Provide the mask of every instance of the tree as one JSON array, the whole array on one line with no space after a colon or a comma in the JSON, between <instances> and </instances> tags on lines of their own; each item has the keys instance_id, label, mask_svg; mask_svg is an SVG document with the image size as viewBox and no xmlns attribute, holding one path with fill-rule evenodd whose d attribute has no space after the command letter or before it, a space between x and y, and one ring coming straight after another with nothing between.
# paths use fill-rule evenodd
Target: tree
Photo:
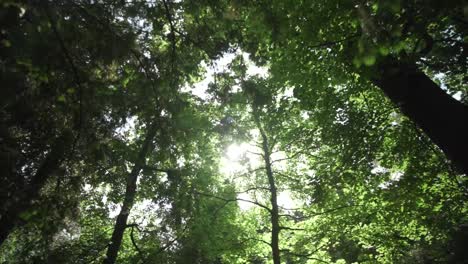
<instances>
[{"instance_id":1,"label":"tree","mask_svg":"<svg viewBox=\"0 0 468 264\"><path fill-rule=\"evenodd\" d=\"M107 35L100 34L100 27L93 27L86 30L74 23L75 19L90 23L87 17L79 11L81 6L68 3L53 5L23 2L19 3L8 1L2 4L2 43L1 47L2 65L2 81L6 88L2 90L2 163L5 170L1 181L1 222L3 226L0 237L1 244L15 227L28 221L35 212L41 190L55 178L59 187L61 182L69 180L72 173L64 168L64 162L74 160L89 154L89 150L85 146L90 143L100 134L105 133L115 128L119 123L111 114L107 120L102 120L107 108L115 109L113 115L122 110L114 107L118 92L110 89L103 93L100 88L104 85L111 88L115 80L103 72L112 68L112 63L124 60L128 55L133 38L131 34L123 34L119 45L114 45L113 53L103 52ZM92 39L100 45L90 45L88 39Z\"/></svg>"},{"instance_id":2,"label":"tree","mask_svg":"<svg viewBox=\"0 0 468 264\"><path fill-rule=\"evenodd\" d=\"M0 262L11 263L276 263L462 263L465 257L467 178L456 169L464 169L463 155L466 112L466 71L465 18L453 10L464 5L460 2L381 1L350 3L339 1L255 2L233 1L162 1L5 1L0 4L0 74L3 88L0 98Z\"/></svg>"},{"instance_id":3,"label":"tree","mask_svg":"<svg viewBox=\"0 0 468 264\"><path fill-rule=\"evenodd\" d=\"M266 9L264 2L247 5L234 4L233 7L240 20L246 19L244 38L249 40L241 44L244 49L254 55L259 63L270 63L272 74L296 89L297 94L316 94L329 86L340 85L363 78L381 89L391 101L431 139L463 173L467 173L467 162L464 152L468 145L466 125L468 107L450 96L424 72L441 73L461 79L466 71L466 61L462 59L466 50L461 40L466 32L462 15L455 11L463 8L463 1L454 1L446 5L433 1L423 4L418 1L367 1L357 4L336 1L290 4L277 0ZM466 94L462 81L451 83L455 86L448 89L451 93L460 92L465 99Z\"/></svg>"},{"instance_id":4,"label":"tree","mask_svg":"<svg viewBox=\"0 0 468 264\"><path fill-rule=\"evenodd\" d=\"M162 62L154 65L167 73L156 76L164 81L162 84L167 86L163 88L158 88L154 87L155 78L151 78L150 73L145 72L155 91L170 91L175 101L171 101L163 97L155 100L156 104L166 106L160 110L156 110L156 115L151 115L147 130L144 141L132 171L128 175L125 195L120 214L118 215L111 240L104 263L115 263L124 232L127 226L127 219L134 202L134 198L136 194L136 188L139 173L145 166L145 161L152 148L152 142L156 134L160 112L164 110L172 112L171 105L175 103L176 108L180 102L177 95L179 86L186 76L189 77L198 69L192 65L198 65L198 60L203 59L204 51L192 53L195 44L191 42L179 41L179 37L183 37L190 33L181 33L186 26L190 26L190 21L185 26L186 20L182 18L175 17L176 12L184 7L178 4L164 1L159 5L146 8L160 8L159 19L165 21L160 23L168 26L169 31L166 35L160 36L167 39L161 41L166 43L171 47L167 49L160 47L149 48L149 52L157 56L162 56L170 59L165 66ZM185 63L185 68L176 66L176 64L180 58L189 59L191 64ZM222 45L225 39L217 40L217 45ZM141 70L146 71L146 67ZM155 111L153 108L149 111ZM147 42L147 39L142 40ZM179 34L182 36L175 36Z\"/></svg>"},{"instance_id":5,"label":"tree","mask_svg":"<svg viewBox=\"0 0 468 264\"><path fill-rule=\"evenodd\" d=\"M280 225L289 243L281 247L286 259L326 261L328 255L334 261L341 259L368 261L379 259L379 261L394 261L404 252L395 249L413 248L426 238L428 232L434 235L440 232L437 221L425 221L415 215L426 215L432 206L441 207L433 198L446 192L456 196L455 200L463 201L464 186L458 182L458 176L444 171L448 168L439 152L435 151L428 142L409 121L399 120L393 107L381 99L382 95L377 91L356 93L350 102L345 92L340 89L325 97L312 109L303 110L303 104L294 98L281 95L282 88L275 88L278 93L271 98L271 92L258 92L260 84L276 82L258 80L246 82L242 87L253 95L249 102L270 103L266 110L256 112L267 117L269 132L278 148L285 151L290 167L288 171L274 171L280 178L280 187L290 186L305 203L293 215L283 215L296 222ZM233 90L225 90L224 84L229 83L235 87L236 81L232 82L232 75L222 74L223 78L217 79L216 97L228 105L246 104ZM444 204L451 208L463 205L456 202ZM407 226L421 226L421 234ZM242 68L234 64L231 69L242 73ZM448 256L433 256L431 260L442 259ZM460 223L461 219L455 213L453 220ZM383 232L385 239L373 237ZM248 188L255 190L263 186L255 185ZM385 222L393 222L394 226L387 226ZM367 241L368 231L373 239ZM243 122L237 117L233 123ZM428 175L437 175L438 181ZM251 169L250 177L257 174ZM228 111L230 116L239 116ZM451 188L460 189L454 192ZM242 82L240 77L237 82Z\"/></svg>"}]
</instances>

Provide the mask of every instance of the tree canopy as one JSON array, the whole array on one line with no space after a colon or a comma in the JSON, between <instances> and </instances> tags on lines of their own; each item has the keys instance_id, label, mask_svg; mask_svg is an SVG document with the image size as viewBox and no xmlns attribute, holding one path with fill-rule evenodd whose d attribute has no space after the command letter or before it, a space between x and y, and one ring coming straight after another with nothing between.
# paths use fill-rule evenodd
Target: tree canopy
<instances>
[{"instance_id":1,"label":"tree canopy","mask_svg":"<svg viewBox=\"0 0 468 264\"><path fill-rule=\"evenodd\" d=\"M466 263L468 256L464 247L468 242L468 136L467 43L468 6L464 1L378 0L361 1L207 0L94 0L62 1L3 0L0 5L0 263L175 263L239 264L288 263Z\"/></svg>"}]
</instances>

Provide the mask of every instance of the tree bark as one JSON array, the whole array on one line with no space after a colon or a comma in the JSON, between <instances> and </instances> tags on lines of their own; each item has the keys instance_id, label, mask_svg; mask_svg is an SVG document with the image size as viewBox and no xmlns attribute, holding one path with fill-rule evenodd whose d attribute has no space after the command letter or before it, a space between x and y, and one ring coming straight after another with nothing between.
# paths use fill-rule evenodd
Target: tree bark
<instances>
[{"instance_id":1,"label":"tree bark","mask_svg":"<svg viewBox=\"0 0 468 264\"><path fill-rule=\"evenodd\" d=\"M55 142L50 151L32 178L30 182L24 189L16 191L12 196L13 199L2 202L0 220L0 246L6 240L8 236L20 222L21 213L31 210L34 206L33 201L39 197L39 193L47 181L50 175L59 169L66 154L70 149L71 145L70 143L72 139L70 133L64 132Z\"/></svg>"},{"instance_id":2,"label":"tree bark","mask_svg":"<svg viewBox=\"0 0 468 264\"><path fill-rule=\"evenodd\" d=\"M134 201L137 189L137 180L140 172L146 164L146 157L153 147L153 141L155 137L157 129L156 123L153 123L149 128L147 132L143 143L134 165L130 173L128 174L126 184L126 189L123 203L120 211L117 217L110 243L109 243L105 259L104 259L103 263L108 264L112 264L116 262L119 250L121 245L124 232L127 227L127 220L130 212L134 204Z\"/></svg>"},{"instance_id":3,"label":"tree bark","mask_svg":"<svg viewBox=\"0 0 468 264\"><path fill-rule=\"evenodd\" d=\"M277 199L277 191L276 184L271 165L271 158L270 147L268 142L268 138L266 134L261 125L258 115L258 113L254 112L254 116L255 122L260 132L262 139L263 161L264 159L266 174L268 179L269 185L270 197L271 209L270 213L271 227L271 244L273 263L276 264L280 264L279 234L280 233L279 216L279 209Z\"/></svg>"},{"instance_id":4,"label":"tree bark","mask_svg":"<svg viewBox=\"0 0 468 264\"><path fill-rule=\"evenodd\" d=\"M395 104L400 108L402 112L414 122L445 154L462 173L468 175L468 106L454 99L444 91L424 73L418 69L415 64L398 62L389 59L388 61L376 65L380 71L380 76L372 80L374 84L380 88L390 99Z\"/></svg>"}]
</instances>

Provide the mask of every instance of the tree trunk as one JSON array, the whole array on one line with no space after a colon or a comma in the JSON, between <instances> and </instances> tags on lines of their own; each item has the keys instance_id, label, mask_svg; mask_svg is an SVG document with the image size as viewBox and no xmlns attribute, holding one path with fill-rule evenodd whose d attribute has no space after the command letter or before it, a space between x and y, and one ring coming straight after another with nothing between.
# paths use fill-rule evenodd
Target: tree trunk
<instances>
[{"instance_id":1,"label":"tree trunk","mask_svg":"<svg viewBox=\"0 0 468 264\"><path fill-rule=\"evenodd\" d=\"M36 174L32 178L31 182L22 190L17 190L12 196L12 200L8 201L2 202L1 209L2 209L0 217L0 245L6 240L8 236L19 223L21 213L31 210L34 205L33 201L39 197L39 192L45 184L50 175L59 169L66 154L72 145L70 144L72 135L65 131L56 141L52 147L51 150L37 170Z\"/></svg>"},{"instance_id":2,"label":"tree trunk","mask_svg":"<svg viewBox=\"0 0 468 264\"><path fill-rule=\"evenodd\" d=\"M271 162L271 158L270 147L268 142L268 138L262 127L257 113L254 112L254 118L257 126L260 132L262 139L263 158L265 164L265 168L269 184L270 197L271 209L270 213L271 225L271 246L272 252L273 264L280 264L279 236L280 231L279 220L279 211L277 199L277 190L274 176L272 171Z\"/></svg>"},{"instance_id":3,"label":"tree trunk","mask_svg":"<svg viewBox=\"0 0 468 264\"><path fill-rule=\"evenodd\" d=\"M124 232L127 226L127 220L130 212L133 206L137 188L137 180L140 172L146 164L146 158L148 154L152 149L153 145L153 140L156 134L157 128L156 123L154 123L149 127L142 146L131 172L127 176L125 196L119 215L117 217L112 236L107 250L106 257L102 263L111 264L115 263L121 245Z\"/></svg>"},{"instance_id":4,"label":"tree trunk","mask_svg":"<svg viewBox=\"0 0 468 264\"><path fill-rule=\"evenodd\" d=\"M380 88L390 99L395 104L400 108L402 112L414 122L445 154L459 170L468 175L468 106L456 100L445 92L423 72L417 69L416 65L409 63L405 63L385 62L377 66L381 73L380 77L372 80L374 84Z\"/></svg>"}]
</instances>

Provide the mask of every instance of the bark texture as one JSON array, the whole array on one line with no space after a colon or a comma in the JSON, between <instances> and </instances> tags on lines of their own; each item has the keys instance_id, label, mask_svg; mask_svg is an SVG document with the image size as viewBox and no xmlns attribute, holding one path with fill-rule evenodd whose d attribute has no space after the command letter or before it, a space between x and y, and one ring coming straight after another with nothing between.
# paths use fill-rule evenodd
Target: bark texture
<instances>
[{"instance_id":1,"label":"bark texture","mask_svg":"<svg viewBox=\"0 0 468 264\"><path fill-rule=\"evenodd\" d=\"M418 69L415 64L390 61L381 64L377 66L381 72L380 77L373 79L373 83L381 89L393 103L397 105L405 115L411 119L445 154L461 172L468 175L468 106L454 99L444 91L424 73Z\"/></svg>"}]
</instances>

